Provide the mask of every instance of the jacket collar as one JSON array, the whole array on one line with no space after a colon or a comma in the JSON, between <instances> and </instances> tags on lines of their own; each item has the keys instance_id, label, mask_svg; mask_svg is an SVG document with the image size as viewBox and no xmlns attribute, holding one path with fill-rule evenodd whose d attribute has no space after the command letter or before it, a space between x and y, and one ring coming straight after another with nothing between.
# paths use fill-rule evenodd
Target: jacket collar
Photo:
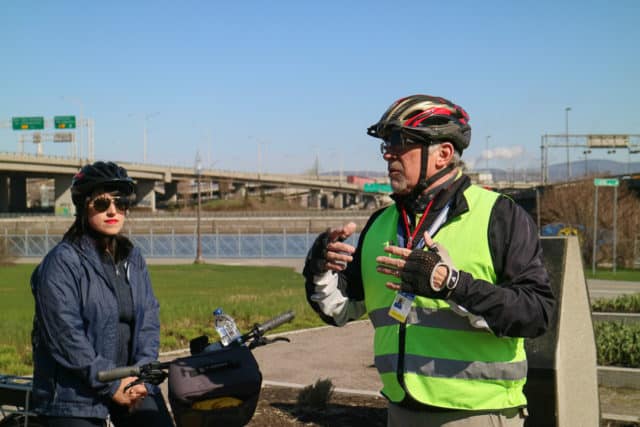
<instances>
[{"instance_id":1,"label":"jacket collar","mask_svg":"<svg viewBox=\"0 0 640 427\"><path fill-rule=\"evenodd\" d=\"M441 189L436 194L424 195L417 197L410 195L404 196L392 195L391 197L396 203L396 208L400 210L403 206L410 216L414 216L418 213L422 213L432 198L435 198L431 212L438 212L450 203L449 212L448 217L454 217L468 211L468 205L464 196L464 192L471 184L470 178L466 175L460 173L456 178L449 186Z\"/></svg>"}]
</instances>

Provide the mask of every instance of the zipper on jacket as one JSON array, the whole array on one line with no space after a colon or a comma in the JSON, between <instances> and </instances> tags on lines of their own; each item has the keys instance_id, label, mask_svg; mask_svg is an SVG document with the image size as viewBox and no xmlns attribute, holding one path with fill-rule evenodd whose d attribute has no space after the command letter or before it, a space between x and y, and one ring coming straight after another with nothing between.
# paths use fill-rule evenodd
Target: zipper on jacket
<instances>
[{"instance_id":1,"label":"zipper on jacket","mask_svg":"<svg viewBox=\"0 0 640 427\"><path fill-rule=\"evenodd\" d=\"M397 376L398 382L406 395L409 395L405 385L404 378L404 364L405 348L406 328L406 324L402 322L399 326L399 338L398 343L399 347L398 351L398 355Z\"/></svg>"}]
</instances>

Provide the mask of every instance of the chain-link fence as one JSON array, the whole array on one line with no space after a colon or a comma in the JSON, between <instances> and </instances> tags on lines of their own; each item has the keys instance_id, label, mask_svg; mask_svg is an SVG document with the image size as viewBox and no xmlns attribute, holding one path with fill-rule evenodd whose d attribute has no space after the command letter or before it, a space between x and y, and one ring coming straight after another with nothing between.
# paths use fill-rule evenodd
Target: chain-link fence
<instances>
[{"instance_id":1,"label":"chain-link fence","mask_svg":"<svg viewBox=\"0 0 640 427\"><path fill-rule=\"evenodd\" d=\"M234 234L210 233L201 234L201 241L202 255L207 258L304 258L317 235L317 233L288 233L284 230L280 233L248 233L238 232ZM146 258L195 258L197 243L197 234L180 234L173 232L169 234L156 234L151 232L146 234L130 234L126 236L138 247ZM27 231L20 234L10 234L5 230L4 235L0 236L0 242L3 246L4 253L14 257L42 257L61 240L62 235L36 234L31 234ZM351 244L356 244L359 234L354 234L347 241Z\"/></svg>"}]
</instances>

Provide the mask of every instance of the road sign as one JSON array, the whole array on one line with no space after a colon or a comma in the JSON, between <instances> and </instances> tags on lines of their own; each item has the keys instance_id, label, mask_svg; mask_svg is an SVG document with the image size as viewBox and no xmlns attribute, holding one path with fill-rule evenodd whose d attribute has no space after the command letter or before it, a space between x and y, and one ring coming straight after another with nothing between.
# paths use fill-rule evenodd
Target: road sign
<instances>
[{"instance_id":1,"label":"road sign","mask_svg":"<svg viewBox=\"0 0 640 427\"><path fill-rule=\"evenodd\" d=\"M76 117L74 116L55 116L54 119L54 127L57 129L75 129L76 127Z\"/></svg>"},{"instance_id":2,"label":"road sign","mask_svg":"<svg viewBox=\"0 0 640 427\"><path fill-rule=\"evenodd\" d=\"M44 117L12 117L12 126L13 130L40 130L44 129Z\"/></svg>"},{"instance_id":3,"label":"road sign","mask_svg":"<svg viewBox=\"0 0 640 427\"><path fill-rule=\"evenodd\" d=\"M619 179L615 178L595 178L594 181L594 185L597 186L611 186L615 187L619 186Z\"/></svg>"},{"instance_id":4,"label":"road sign","mask_svg":"<svg viewBox=\"0 0 640 427\"><path fill-rule=\"evenodd\" d=\"M392 190L390 184L374 183L376 182L372 183L365 183L364 186L364 191L367 192L379 192L377 193L385 192L389 193L393 191Z\"/></svg>"},{"instance_id":5,"label":"road sign","mask_svg":"<svg viewBox=\"0 0 640 427\"><path fill-rule=\"evenodd\" d=\"M55 132L53 136L53 142L56 143L60 143L73 142L74 140L74 133L70 132Z\"/></svg>"}]
</instances>

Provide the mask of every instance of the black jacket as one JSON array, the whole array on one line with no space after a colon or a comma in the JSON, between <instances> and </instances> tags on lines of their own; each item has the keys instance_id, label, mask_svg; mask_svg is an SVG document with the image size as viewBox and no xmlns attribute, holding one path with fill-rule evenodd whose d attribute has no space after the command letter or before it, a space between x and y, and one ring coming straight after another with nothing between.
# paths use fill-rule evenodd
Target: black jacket
<instances>
[{"instance_id":1,"label":"black jacket","mask_svg":"<svg viewBox=\"0 0 640 427\"><path fill-rule=\"evenodd\" d=\"M488 238L494 269L497 275L497 285L476 278L461 270L458 284L450 299L466 308L469 312L483 317L494 334L498 336L521 337L535 337L541 335L548 328L554 303L554 298L543 262L542 251L538 236L537 228L528 214L510 198L502 196L495 203L491 213L488 231ZM361 244L370 226L383 210L379 210L372 215L360 235L357 249L353 260L344 272L339 273L338 291L351 300L364 301L364 291L361 274ZM468 177L462 176L447 189L438 193L424 223L426 229L446 205L450 203L447 221L458 216L469 209L463 194L465 189L471 184ZM308 302L326 323L336 324L332 318L321 312L317 303L310 298L315 292L314 276L321 273L320 267L323 263L323 252L326 245L326 234L322 233L316 241L308 254L303 273L305 277ZM408 212L421 212L421 205L415 206L396 197L396 207L404 206Z\"/></svg>"}]
</instances>

